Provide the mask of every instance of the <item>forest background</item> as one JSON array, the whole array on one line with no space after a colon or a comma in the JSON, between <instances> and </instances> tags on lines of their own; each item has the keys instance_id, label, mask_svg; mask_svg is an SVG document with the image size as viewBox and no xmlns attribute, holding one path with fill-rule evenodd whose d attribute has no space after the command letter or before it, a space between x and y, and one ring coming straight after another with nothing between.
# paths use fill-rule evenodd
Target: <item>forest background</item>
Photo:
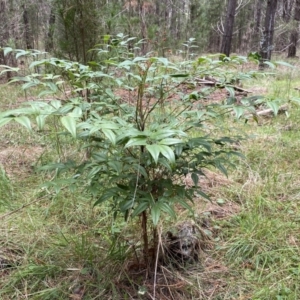
<instances>
[{"instance_id":1,"label":"forest background","mask_svg":"<svg viewBox=\"0 0 300 300\"><path fill-rule=\"evenodd\" d=\"M260 52L265 40L274 36L274 43L268 42L267 48L277 53L286 53L289 57L293 57L297 54L295 49L298 39L300 12L298 0L274 0L270 1L254 0L232 0L228 1L218 0L211 1L205 0L200 1L192 0L169 0L161 1L127 0L123 1L117 0L61 0L57 1L29 0L25 1L19 0L8 1L0 0L0 37L1 45L22 49L34 49L45 50L55 56L85 63L93 59L93 53L87 51L104 42L106 35L112 36L121 33L146 42L140 45L143 54L155 50L159 56L167 56L181 54L187 50L182 44L192 38L196 41L197 48L191 49L196 53L214 53L221 52L227 55L231 52L245 55L251 52ZM1 52L0 57L0 63L5 64L7 59Z\"/></svg>"}]
</instances>

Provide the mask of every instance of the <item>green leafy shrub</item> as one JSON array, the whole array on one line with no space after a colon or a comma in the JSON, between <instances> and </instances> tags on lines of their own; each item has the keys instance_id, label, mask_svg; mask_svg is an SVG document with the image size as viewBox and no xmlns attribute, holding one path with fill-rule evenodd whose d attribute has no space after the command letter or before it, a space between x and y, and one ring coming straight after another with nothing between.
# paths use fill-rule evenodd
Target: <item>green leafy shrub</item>
<instances>
[{"instance_id":1,"label":"green leafy shrub","mask_svg":"<svg viewBox=\"0 0 300 300\"><path fill-rule=\"evenodd\" d=\"M125 219L136 218L140 223L144 261L150 268L156 258L158 241L157 226L162 216L167 215L176 218L175 203L192 211L191 204L196 196L208 197L198 184L204 168L216 168L225 174L231 156L237 154L229 145L242 137L223 136L217 121L228 113L235 112L237 118L241 118L245 110L253 112L256 99L246 98L237 103L233 81L258 77L258 72L238 73L234 68L248 60L243 57L235 57L220 61L217 56L205 56L194 60L172 63L167 58L146 56L142 57L134 57L124 52L112 51L118 55L101 61L103 50L98 49L98 59L87 66L74 62L53 58L38 60L32 63L31 67L51 67L51 74L32 74L25 77L17 77L11 81L24 81L23 89L38 86L44 87L39 97L50 94L58 97L49 102L41 101L28 102L25 107L0 113L0 125L4 125L13 120L33 131L43 131L47 125L46 120L51 119L59 120L62 126L56 126L57 134L62 134L62 128L66 129L64 133L79 141L81 148L86 153L84 161L67 161L62 157L59 162L42 166L43 171L56 171L57 179L47 185L58 189L66 185L70 187L84 186L95 200L95 206L109 200L113 216L124 215ZM210 103L207 99L216 89L225 88L230 95L218 103ZM198 80L212 75L219 83L210 87L199 87ZM68 99L61 101L59 96L67 88L72 90ZM194 185L187 189L183 179L190 174ZM123 47L129 39L119 35L119 44ZM60 175L67 171L68 177Z\"/></svg>"}]
</instances>

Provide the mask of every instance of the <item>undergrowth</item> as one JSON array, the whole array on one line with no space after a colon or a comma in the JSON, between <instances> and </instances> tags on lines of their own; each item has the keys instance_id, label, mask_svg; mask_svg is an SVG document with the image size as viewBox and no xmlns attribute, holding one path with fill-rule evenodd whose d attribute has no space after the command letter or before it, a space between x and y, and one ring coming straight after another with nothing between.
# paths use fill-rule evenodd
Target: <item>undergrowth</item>
<instances>
[{"instance_id":1,"label":"undergrowth","mask_svg":"<svg viewBox=\"0 0 300 300\"><path fill-rule=\"evenodd\" d=\"M182 270L169 266L163 267L157 277L156 285L141 272L133 257L140 251L140 245L136 243L134 223L125 223L124 218L111 219L110 208L106 203L94 207L90 196L84 190L75 192L64 189L57 195L41 185L46 179L35 168L57 158L56 139L52 136L33 136L16 124L8 124L0 129L0 158L2 166L0 177L0 299L148 299L156 289L156 299L212 299L216 300L243 299L269 299L292 300L300 298L300 257L299 252L300 192L299 149L300 137L298 120L300 112L297 106L289 105L288 116L283 114L276 117L260 117L257 122L235 123L235 129L249 137L235 145L245 158L236 158L236 168L230 170L228 178L212 170L201 183L205 192L210 196L211 200L195 199L195 220L211 237L211 245L205 249L198 264L189 266ZM297 97L296 80L299 75L288 71L261 81L270 97ZM19 99L21 94L19 86L4 86L0 87L2 111ZM69 145L64 156L76 156L77 143L66 137L61 137L61 142ZM174 226L174 221L166 218L159 228L159 233L164 233ZM190 218L187 212L178 207L177 222ZM231 120L224 118L221 125L227 130L231 130ZM253 86L251 81L246 82L247 89L259 89L261 85Z\"/></svg>"}]
</instances>

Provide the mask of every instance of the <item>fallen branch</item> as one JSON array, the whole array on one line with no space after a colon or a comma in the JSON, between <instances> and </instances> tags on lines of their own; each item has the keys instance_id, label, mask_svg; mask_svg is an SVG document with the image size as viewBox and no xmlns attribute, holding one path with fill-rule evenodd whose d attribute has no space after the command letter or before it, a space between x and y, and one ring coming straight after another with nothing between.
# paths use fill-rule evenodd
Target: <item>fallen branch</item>
<instances>
[{"instance_id":1,"label":"fallen branch","mask_svg":"<svg viewBox=\"0 0 300 300\"><path fill-rule=\"evenodd\" d=\"M232 85L227 85L229 84L223 85L225 84L214 80L210 80L198 78L196 78L196 81L200 84L206 85L213 86L221 88L225 88L225 86L230 87L239 92L247 93L252 93L251 91L244 89L238 86Z\"/></svg>"},{"instance_id":2,"label":"fallen branch","mask_svg":"<svg viewBox=\"0 0 300 300\"><path fill-rule=\"evenodd\" d=\"M273 109L269 108L267 109L266 109L259 111L254 112L256 113L251 114L247 114L246 113L245 118L249 118L253 116L253 115L258 116L262 116L273 115L274 113ZM285 105L280 106L277 113L279 114L282 113L286 112L288 109L288 104L283 104Z\"/></svg>"},{"instance_id":3,"label":"fallen branch","mask_svg":"<svg viewBox=\"0 0 300 300\"><path fill-rule=\"evenodd\" d=\"M272 109L267 109L260 111L256 112L256 115L262 116L270 114L274 114L274 113ZM288 110L288 106L289 105L285 104L281 106L280 106L278 110L278 113L282 113L287 111Z\"/></svg>"}]
</instances>

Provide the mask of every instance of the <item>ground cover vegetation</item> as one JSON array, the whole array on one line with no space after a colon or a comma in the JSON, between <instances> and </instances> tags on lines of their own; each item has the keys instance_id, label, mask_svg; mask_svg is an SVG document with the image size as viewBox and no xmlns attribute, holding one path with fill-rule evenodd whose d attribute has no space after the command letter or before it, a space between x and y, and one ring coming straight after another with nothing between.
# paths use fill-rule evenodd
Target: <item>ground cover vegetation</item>
<instances>
[{"instance_id":1,"label":"ground cover vegetation","mask_svg":"<svg viewBox=\"0 0 300 300\"><path fill-rule=\"evenodd\" d=\"M297 299L299 292L299 242L297 238L299 216L298 199L298 107L297 82L299 75L296 68L285 62L270 63L266 72L259 71L256 53L248 57L213 55L169 59L150 54L138 56L133 54L142 44L122 34L115 36L105 36L101 45L92 49L94 60L86 64L50 57L39 51L15 50L11 47L3 49L4 54L22 58L29 69L2 66L2 73L15 72L13 79L1 88L1 142L0 157L2 165L0 207L1 211L0 294L3 299L230 299ZM191 39L183 47L190 49L195 41ZM128 50L129 42L134 49Z\"/></svg>"}]
</instances>

